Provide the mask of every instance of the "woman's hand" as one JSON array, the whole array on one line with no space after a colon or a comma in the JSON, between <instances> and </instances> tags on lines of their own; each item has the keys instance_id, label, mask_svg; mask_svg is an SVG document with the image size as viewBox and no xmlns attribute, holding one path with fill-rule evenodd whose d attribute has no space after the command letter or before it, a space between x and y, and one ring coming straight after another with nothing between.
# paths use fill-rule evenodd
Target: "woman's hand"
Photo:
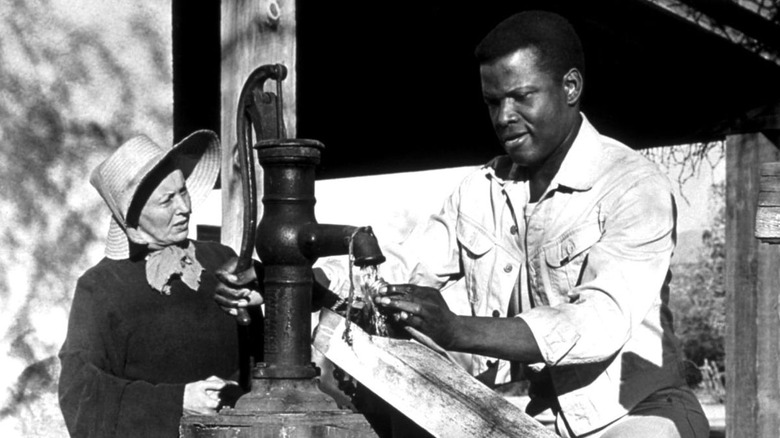
<instances>
[{"instance_id":1,"label":"woman's hand","mask_svg":"<svg viewBox=\"0 0 780 438\"><path fill-rule=\"evenodd\" d=\"M224 389L227 385L238 385L235 382L224 380L216 376L212 376L204 380L190 383L185 386L183 401L183 413L189 415L215 415L220 405L220 391Z\"/></svg>"},{"instance_id":2,"label":"woman's hand","mask_svg":"<svg viewBox=\"0 0 780 438\"><path fill-rule=\"evenodd\" d=\"M231 315L236 316L238 308L244 308L250 306L257 306L263 303L263 299L260 292L261 286L261 282L258 278L258 273L255 265L241 272L236 272L238 262L238 258L234 257L217 270L215 274L219 281L215 290L214 299L220 307ZM262 270L261 264L258 269Z\"/></svg>"}]
</instances>

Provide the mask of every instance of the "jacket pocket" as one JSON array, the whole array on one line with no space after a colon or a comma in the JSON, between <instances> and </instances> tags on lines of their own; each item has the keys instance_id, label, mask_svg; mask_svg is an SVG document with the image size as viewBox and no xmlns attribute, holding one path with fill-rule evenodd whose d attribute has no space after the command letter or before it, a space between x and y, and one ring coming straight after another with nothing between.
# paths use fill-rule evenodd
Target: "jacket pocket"
<instances>
[{"instance_id":1,"label":"jacket pocket","mask_svg":"<svg viewBox=\"0 0 780 438\"><path fill-rule=\"evenodd\" d=\"M480 227L473 224L462 217L458 219L456 230L458 240L461 246L467 250L469 257L474 258L480 258L495 247L494 239L490 234Z\"/></svg>"},{"instance_id":2,"label":"jacket pocket","mask_svg":"<svg viewBox=\"0 0 780 438\"><path fill-rule=\"evenodd\" d=\"M545 245L543 252L545 261L545 269L554 294L562 296L567 295L568 291L578 285L580 281L583 264L591 247L601 239L601 232L598 224L588 223L563 234L558 238Z\"/></svg>"},{"instance_id":3,"label":"jacket pocket","mask_svg":"<svg viewBox=\"0 0 780 438\"><path fill-rule=\"evenodd\" d=\"M476 312L479 307L479 303L487 296L490 281L489 277L495 261L495 242L493 237L484 229L461 217L457 220L456 234L461 250L461 260L464 277L469 300L472 305L472 311Z\"/></svg>"}]
</instances>

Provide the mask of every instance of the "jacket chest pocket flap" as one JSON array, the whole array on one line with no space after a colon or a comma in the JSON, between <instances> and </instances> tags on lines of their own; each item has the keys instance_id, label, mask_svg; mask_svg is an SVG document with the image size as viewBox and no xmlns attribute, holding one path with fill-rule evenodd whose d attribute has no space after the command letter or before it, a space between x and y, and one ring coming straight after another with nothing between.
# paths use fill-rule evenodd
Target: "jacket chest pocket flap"
<instances>
[{"instance_id":1,"label":"jacket chest pocket flap","mask_svg":"<svg viewBox=\"0 0 780 438\"><path fill-rule=\"evenodd\" d=\"M463 218L459 218L457 223L456 234L461 250L461 261L467 292L472 308L472 312L479 314L479 302L484 302L491 284L489 276L495 264L495 243L492 237L484 229L473 224Z\"/></svg>"},{"instance_id":2,"label":"jacket chest pocket flap","mask_svg":"<svg viewBox=\"0 0 780 438\"><path fill-rule=\"evenodd\" d=\"M462 218L458 218L456 234L457 238L461 246L467 250L468 254L471 258L479 258L494 248L495 244L492 237L483 229Z\"/></svg>"},{"instance_id":3,"label":"jacket chest pocket flap","mask_svg":"<svg viewBox=\"0 0 780 438\"><path fill-rule=\"evenodd\" d=\"M552 268L559 268L565 266L580 256L593 246L601 237L601 232L597 224L587 224L576 229L566 233L559 239L547 245L544 250L544 255L547 265Z\"/></svg>"}]
</instances>

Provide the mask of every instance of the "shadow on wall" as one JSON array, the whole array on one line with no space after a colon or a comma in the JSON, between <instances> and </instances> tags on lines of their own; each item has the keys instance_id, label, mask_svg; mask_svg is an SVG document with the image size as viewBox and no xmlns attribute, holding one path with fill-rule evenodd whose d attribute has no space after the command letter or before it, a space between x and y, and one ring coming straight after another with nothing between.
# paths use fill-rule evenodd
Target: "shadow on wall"
<instances>
[{"instance_id":1,"label":"shadow on wall","mask_svg":"<svg viewBox=\"0 0 780 438\"><path fill-rule=\"evenodd\" d=\"M0 377L0 436L66 436L56 400L56 382L60 369L56 355L64 339L71 300L77 277L102 257L103 238L108 226L108 212L87 179L91 170L126 138L142 132L162 143L170 143L172 114L170 2L119 2L48 0L16 0L0 3L0 188L0 217L5 226L0 236Z\"/></svg>"}]
</instances>

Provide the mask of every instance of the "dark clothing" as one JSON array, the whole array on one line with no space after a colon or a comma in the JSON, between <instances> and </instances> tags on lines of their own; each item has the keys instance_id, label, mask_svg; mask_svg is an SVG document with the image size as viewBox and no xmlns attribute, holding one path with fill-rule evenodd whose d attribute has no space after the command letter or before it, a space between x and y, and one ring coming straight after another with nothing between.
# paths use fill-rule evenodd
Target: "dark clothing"
<instances>
[{"instance_id":1,"label":"dark clothing","mask_svg":"<svg viewBox=\"0 0 780 438\"><path fill-rule=\"evenodd\" d=\"M212 298L216 283L215 270L236 254L230 248L214 243L196 242L196 256L204 269L198 291L191 290L179 280L173 280L170 296L164 295L152 289L146 281L145 259L103 260L86 272L78 281L71 310L67 337L60 353L62 368L59 386L60 405L70 434L75 437L176 437L182 412L183 395L185 384L205 379L213 375L233 380L238 367L238 341L236 320L219 308Z\"/></svg>"}]
</instances>

